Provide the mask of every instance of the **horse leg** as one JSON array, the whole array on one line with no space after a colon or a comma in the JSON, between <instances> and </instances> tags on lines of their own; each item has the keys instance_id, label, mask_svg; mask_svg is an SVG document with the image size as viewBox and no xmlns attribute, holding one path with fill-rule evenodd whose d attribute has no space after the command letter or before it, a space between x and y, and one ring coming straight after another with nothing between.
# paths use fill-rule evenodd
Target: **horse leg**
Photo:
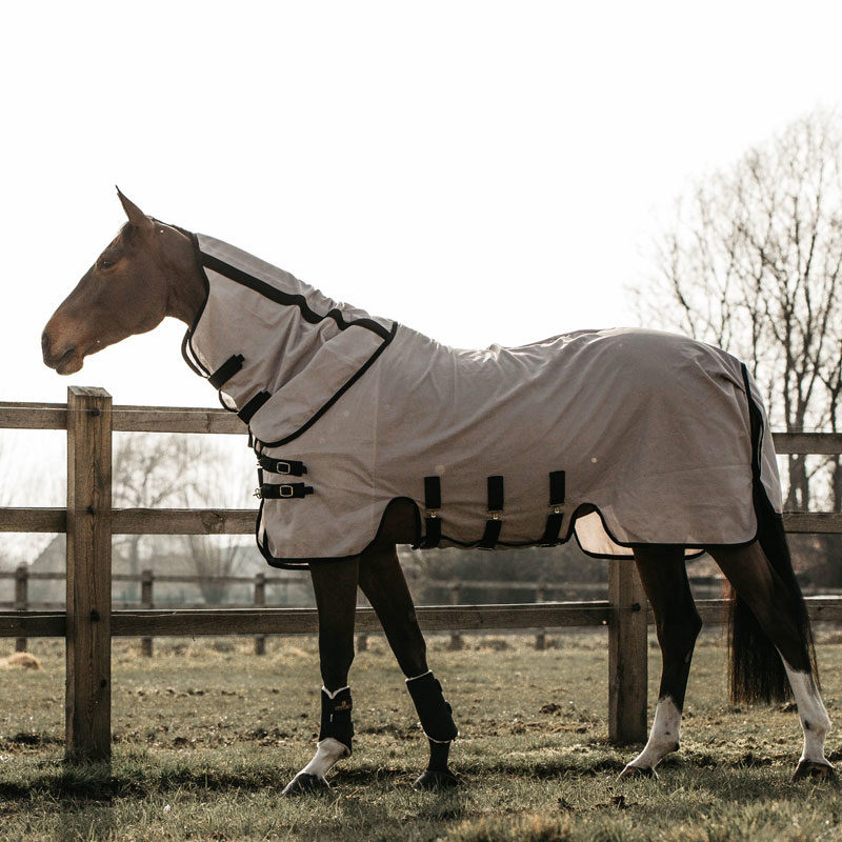
<instances>
[{"instance_id":1,"label":"horse leg","mask_svg":"<svg viewBox=\"0 0 842 842\"><path fill-rule=\"evenodd\" d=\"M351 754L353 731L351 716L352 706L348 675L354 656L354 630L359 561L355 559L325 562L311 565L311 577L313 582L319 619L319 646L321 674L323 683L321 694L321 724L316 753L310 761L283 790L282 795L288 795L329 788L324 776L338 760Z\"/></svg>"},{"instance_id":2,"label":"horse leg","mask_svg":"<svg viewBox=\"0 0 842 842\"><path fill-rule=\"evenodd\" d=\"M683 551L682 547L653 546L635 548L635 558L643 586L654 612L662 659L662 671L658 702L649 738L642 752L625 767L620 777L653 776L658 763L669 753L678 749L681 715L694 645L702 624L696 609L687 578Z\"/></svg>"},{"instance_id":3,"label":"horse leg","mask_svg":"<svg viewBox=\"0 0 842 842\"><path fill-rule=\"evenodd\" d=\"M428 766L414 784L415 788L426 789L444 788L455 785L459 779L448 767L449 745L458 733L452 718L450 705L444 699L440 685L427 665L425 641L417 621L413 602L398 560L395 545L374 544L360 556L359 585L375 611L406 680L407 688L413 700L423 729L428 738L430 750Z\"/></svg>"},{"instance_id":4,"label":"horse leg","mask_svg":"<svg viewBox=\"0 0 842 842\"><path fill-rule=\"evenodd\" d=\"M824 755L825 740L831 724L813 675L809 646L793 613L793 599L800 599L800 594L794 594L770 563L760 543L757 541L747 546L710 548L709 551L740 598L750 609L764 634L770 639L780 656L795 699L804 737L803 750L794 778L812 777L827 778L833 775L833 768Z\"/></svg>"}]
</instances>

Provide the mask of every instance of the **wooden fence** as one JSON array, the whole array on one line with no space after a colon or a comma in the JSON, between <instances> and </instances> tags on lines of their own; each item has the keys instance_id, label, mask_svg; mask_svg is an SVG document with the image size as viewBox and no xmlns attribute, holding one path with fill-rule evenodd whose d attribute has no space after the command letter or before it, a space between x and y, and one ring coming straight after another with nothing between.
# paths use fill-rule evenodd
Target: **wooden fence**
<instances>
[{"instance_id":1,"label":"wooden fence","mask_svg":"<svg viewBox=\"0 0 842 842\"><path fill-rule=\"evenodd\" d=\"M267 597L267 589L272 586L286 590L291 586L310 587L310 577L306 571L290 571L285 575L268 575L261 571L252 576L237 575L221 576L177 575L156 573L151 569L145 569L139 573L112 573L112 582L139 584L139 597L132 600L112 600L112 609L142 608L151 609L156 607L156 585L189 585L212 584L218 592L232 586L249 586L253 597L249 603L228 600L219 607L232 608L262 607L273 604ZM465 589L475 593L486 591L526 591L527 599L518 600L517 605L525 602L544 603L550 593L589 592L605 596L608 583L575 583L541 580L483 580L426 579L421 583L425 589L447 592L450 605L461 605ZM13 608L16 612L64 610L66 602L36 600L31 597L30 583L49 581L65 583L66 573L57 571L33 571L28 564L22 563L13 571L0 571L0 580L13 580L13 600L0 600L0 609ZM690 585L696 597L722 594L722 577L689 577ZM168 608L213 608L206 602L192 604L186 600L169 598L159 601ZM546 649L546 629L538 629L535 635L535 649ZM455 629L450 632L450 649L462 648L461 634ZM255 637L255 655L265 655L265 634ZM149 657L153 655L153 638L143 637L142 654ZM360 652L367 648L367 633L357 635L357 648ZM27 652L27 638L17 638L16 652ZM278 607L287 606L285 599L274 603ZM480 598L479 603L488 605L489 600Z\"/></svg>"},{"instance_id":2,"label":"wooden fence","mask_svg":"<svg viewBox=\"0 0 842 842\"><path fill-rule=\"evenodd\" d=\"M100 388L70 387L67 404L0 403L0 428L67 430L67 506L62 508L0 508L0 532L67 533L66 611L0 610L0 637L20 639L32 637L64 637L66 642L66 757L72 761L108 761L111 749L111 638L120 636L144 638L169 636L303 634L317 633L318 620L315 608L111 609L111 534L252 534L255 514L254 510L196 509L113 509L111 503L111 435L113 431L226 434L244 433L238 418L221 410L113 406L109 395ZM533 604L419 606L418 617L424 631L477 631L607 625L609 638L609 735L615 742L637 742L646 738L647 624L650 620L644 595L632 564L616 562L610 564L608 600ZM780 453L835 454L842 452L842 434L777 434L775 443ZM842 533L842 515L835 513L786 514L785 524L789 532ZM842 598L812 597L807 600L813 620L842 620ZM720 622L721 600L701 600L698 606L704 622ZM357 631L374 631L379 627L370 607L357 612Z\"/></svg>"}]
</instances>

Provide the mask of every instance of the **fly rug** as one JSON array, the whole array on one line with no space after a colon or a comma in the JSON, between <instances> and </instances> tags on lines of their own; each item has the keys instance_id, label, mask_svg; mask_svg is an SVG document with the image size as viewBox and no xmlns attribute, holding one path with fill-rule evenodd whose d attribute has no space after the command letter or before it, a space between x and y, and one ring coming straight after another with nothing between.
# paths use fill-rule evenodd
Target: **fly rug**
<instances>
[{"instance_id":1,"label":"fly rug","mask_svg":"<svg viewBox=\"0 0 842 842\"><path fill-rule=\"evenodd\" d=\"M777 513L781 510L781 494L771 436L763 417L753 442L749 412L762 406L756 387L741 362L719 349L671 334L642 330L581 331L518 348L493 347L480 351L452 349L396 323L332 301L294 277L225 243L200 235L195 238L210 290L201 316L183 343L187 359L220 390L221 402L247 422L261 467L258 545L270 565L288 567L359 555L375 538L388 503L408 497L421 513L416 543L421 547L510 547L558 544L575 534L584 551L598 557L629 557L638 544L669 544L698 549L711 544L741 544L753 540L758 530L752 495L754 450L764 489Z\"/></svg>"},{"instance_id":2,"label":"fly rug","mask_svg":"<svg viewBox=\"0 0 842 842\"><path fill-rule=\"evenodd\" d=\"M597 557L634 558L655 615L663 662L660 694L648 743L622 775L652 774L663 756L677 749L682 708L693 647L701 624L686 578L685 557L706 549L735 588L732 641L732 693L737 700L784 698L787 682L794 692L804 734L804 750L795 776L833 774L822 750L830 723L815 683L809 622L786 547L775 453L758 389L742 363L720 349L666 333L637 329L580 331L519 348L450 349L404 326L330 299L282 270L224 242L160 223L120 195L130 220L52 317L41 336L45 362L63 374L78 371L86 355L176 315L189 325L182 348L186 361L218 390L222 404L245 421L259 464L257 544L270 565L310 568L319 612L322 720L316 754L284 790L285 794L326 787L325 772L351 751L353 732L348 674L353 658L353 630L358 585L374 607L397 659L430 746L430 761L417 786L452 785L447 753L458 732L441 686L427 666L426 649L394 545L413 542L419 548L553 546L575 537L585 552Z\"/></svg>"}]
</instances>

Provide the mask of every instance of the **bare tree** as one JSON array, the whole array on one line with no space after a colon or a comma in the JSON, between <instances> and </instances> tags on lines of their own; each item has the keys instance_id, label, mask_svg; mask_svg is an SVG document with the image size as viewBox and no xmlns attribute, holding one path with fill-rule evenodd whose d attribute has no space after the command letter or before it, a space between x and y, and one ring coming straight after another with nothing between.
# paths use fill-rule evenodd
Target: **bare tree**
<instances>
[{"instance_id":1,"label":"bare tree","mask_svg":"<svg viewBox=\"0 0 842 842\"><path fill-rule=\"evenodd\" d=\"M193 442L191 462L202 467L197 476L197 481L183 487L181 498L184 506L207 508L219 507L230 508L244 508L254 505L254 500L248 494L255 484L256 472L252 458L238 459L226 441L208 442L206 436L204 441ZM199 581L199 588L206 603L217 604L223 601L227 586L219 579L236 575L252 550L252 540L246 545L241 536L228 536L189 535L184 537L187 559Z\"/></svg>"},{"instance_id":2,"label":"bare tree","mask_svg":"<svg viewBox=\"0 0 842 842\"><path fill-rule=\"evenodd\" d=\"M189 467L191 456L186 445L185 437L176 435L144 434L119 435L115 438L112 497L114 506L122 508L159 508L166 505L175 506L182 499L184 482L191 482ZM141 547L148 536L140 535L126 535L115 539L115 546L123 548L130 573L137 575L141 568Z\"/></svg>"},{"instance_id":3,"label":"bare tree","mask_svg":"<svg viewBox=\"0 0 842 842\"><path fill-rule=\"evenodd\" d=\"M649 291L638 293L638 310L647 323L676 328L735 353L746 361L765 394L773 425L793 433L815 428L838 430L837 402L842 388L842 188L842 127L835 116L818 113L794 123L764 146L750 150L732 169L717 173L678 203L675 223L658 242L658 275ZM788 457L788 489L785 505L790 511L809 508L811 479L822 466L810 471L802 456ZM842 511L842 470L838 457L831 460L830 503L835 511Z\"/></svg>"},{"instance_id":4,"label":"bare tree","mask_svg":"<svg viewBox=\"0 0 842 842\"><path fill-rule=\"evenodd\" d=\"M178 507L195 508L232 508L250 506L246 490L254 485L254 461L238 459L241 443L235 452L230 441L216 441L206 436L137 434L117 439L114 458L114 504L118 507L143 508ZM182 556L191 572L199 578L199 588L206 603L219 603L224 598L225 586L216 581L220 577L234 575L246 554L244 542L239 536L191 536L169 539L170 550ZM144 546L150 543L149 536L129 535L120 539L116 546L122 547L131 573L140 573Z\"/></svg>"}]
</instances>

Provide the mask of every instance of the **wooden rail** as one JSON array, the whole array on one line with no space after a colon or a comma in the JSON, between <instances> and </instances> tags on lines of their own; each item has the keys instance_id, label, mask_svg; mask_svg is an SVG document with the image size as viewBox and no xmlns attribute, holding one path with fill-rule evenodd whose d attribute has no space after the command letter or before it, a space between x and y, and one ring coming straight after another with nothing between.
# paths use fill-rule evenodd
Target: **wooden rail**
<instances>
[{"instance_id":1,"label":"wooden rail","mask_svg":"<svg viewBox=\"0 0 842 842\"><path fill-rule=\"evenodd\" d=\"M110 760L110 640L116 636L135 636L147 640L157 636L250 635L315 633L318 623L315 609L275 608L154 609L149 582L141 600L146 607L135 610L111 610L111 535L116 534L251 534L255 515L252 510L113 509L111 505L111 436L113 431L220 434L241 434L245 431L238 419L224 410L112 406L110 396L102 389L69 388L67 404L0 403L0 429L66 429L68 446L68 495L66 508L0 508L0 531L67 533L66 611L37 611L24 608L25 598L17 591L14 611L0 611L0 637L15 638L18 643L28 637L65 636L67 657L66 711L66 757L73 761ZM420 606L417 617L426 631L474 631L604 625L609 629L609 734L615 742L642 741L646 736L647 627L651 620L634 565L613 561L609 568L609 601L539 602L533 604ZM842 454L842 434L775 434L776 447L781 454ZM789 532L842 533L842 515L835 513L786 514L785 524ZM842 597L817 597L808 599L810 614L816 620L842 620ZM718 621L722 613L721 600L702 600L699 607L704 621ZM358 630L364 633L378 628L371 608L358 610Z\"/></svg>"}]
</instances>

